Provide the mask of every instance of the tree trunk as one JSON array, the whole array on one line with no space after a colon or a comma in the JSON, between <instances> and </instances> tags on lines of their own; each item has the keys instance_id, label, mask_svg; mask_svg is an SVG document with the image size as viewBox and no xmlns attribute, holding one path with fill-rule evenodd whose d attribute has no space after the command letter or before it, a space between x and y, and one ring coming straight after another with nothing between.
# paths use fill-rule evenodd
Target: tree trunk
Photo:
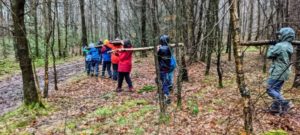
<instances>
[{"instance_id":1,"label":"tree trunk","mask_svg":"<svg viewBox=\"0 0 300 135\"><path fill-rule=\"evenodd\" d=\"M55 13L56 11L56 16L54 17L58 18L55 20L57 20L56 25L57 23L57 37L58 47L58 51L59 57L62 57L61 46L61 36L60 32L61 34L60 29L59 17L58 10L58 2L59 1L55 0L55 11L56 9Z\"/></svg>"},{"instance_id":2,"label":"tree trunk","mask_svg":"<svg viewBox=\"0 0 300 135\"><path fill-rule=\"evenodd\" d=\"M249 0L250 6L250 13L249 17L248 32L248 36L247 40L250 41L252 37L252 32L253 20L253 16L254 4L254 0Z\"/></svg>"},{"instance_id":3,"label":"tree trunk","mask_svg":"<svg viewBox=\"0 0 300 135\"><path fill-rule=\"evenodd\" d=\"M232 21L230 16L229 18L229 25L228 29L229 33L228 31L227 42L227 48L226 52L228 53L228 61L231 61L232 51L232 32L229 32L233 30L232 27Z\"/></svg>"},{"instance_id":4,"label":"tree trunk","mask_svg":"<svg viewBox=\"0 0 300 135\"><path fill-rule=\"evenodd\" d=\"M81 19L82 33L82 39L81 37L82 41L82 46L87 46L87 32L85 20L85 14L84 10L85 12L84 7L84 0L79 0L80 6L81 15Z\"/></svg>"},{"instance_id":5,"label":"tree trunk","mask_svg":"<svg viewBox=\"0 0 300 135\"><path fill-rule=\"evenodd\" d=\"M155 41L153 45L153 50L155 65L156 77L157 91L159 95L159 100L160 112L161 116L164 115L165 115L166 107L166 105L164 101L164 94L162 90L162 83L160 79L160 72L158 63L157 50L157 45ZM153 0L152 3L151 7L151 11L153 22L153 27L154 31L152 36L154 40L155 39L159 33L159 28L157 20L157 16L156 9L157 0Z\"/></svg>"},{"instance_id":6,"label":"tree trunk","mask_svg":"<svg viewBox=\"0 0 300 135\"><path fill-rule=\"evenodd\" d=\"M7 53L7 49L5 41L5 37L3 35L2 40L2 44L3 46L2 51L4 59L8 58ZM1 34L0 33L0 35L1 35Z\"/></svg>"},{"instance_id":7,"label":"tree trunk","mask_svg":"<svg viewBox=\"0 0 300 135\"><path fill-rule=\"evenodd\" d=\"M23 87L24 103L25 105L40 104L41 106L41 102L39 100L38 93L35 84L32 68L32 63L31 59L29 55L29 49L27 40L26 35L26 30L24 22L24 14L25 14L24 10L25 0L13 0L11 4L11 8L13 13L12 15L13 19L13 28L14 28L13 32L15 40L17 45L16 48L18 56L19 56L20 68L22 72Z\"/></svg>"},{"instance_id":8,"label":"tree trunk","mask_svg":"<svg viewBox=\"0 0 300 135\"><path fill-rule=\"evenodd\" d=\"M88 23L90 30L89 29L90 32L90 40L88 41L93 41L94 39L94 33L93 28L94 30L93 23L93 0L89 0L89 10L90 12L88 17L89 19L89 25Z\"/></svg>"},{"instance_id":9,"label":"tree trunk","mask_svg":"<svg viewBox=\"0 0 300 135\"><path fill-rule=\"evenodd\" d=\"M55 38L55 28L56 18L57 20L59 19L55 17L58 17L58 10L56 10L55 14L54 15L54 19L52 23L52 32L53 30L52 35L51 50L52 57L53 63L53 67L54 83L54 89L57 90L58 90L58 87L57 82L58 84L57 78L56 63L56 58L54 50ZM57 0L55 0L55 4L56 8L57 9ZM58 30L59 32L59 29Z\"/></svg>"},{"instance_id":10,"label":"tree trunk","mask_svg":"<svg viewBox=\"0 0 300 135\"><path fill-rule=\"evenodd\" d=\"M257 41L260 35L260 23L261 25L260 21L261 19L260 10L261 12L260 8L260 4L259 0L257 0L257 13L258 11L257 16L257 27L256 32L255 41Z\"/></svg>"},{"instance_id":11,"label":"tree trunk","mask_svg":"<svg viewBox=\"0 0 300 135\"><path fill-rule=\"evenodd\" d=\"M43 11L45 19L45 38L44 36L45 44L45 55L44 62L45 60L44 73L45 71L44 80L44 93L43 97L46 98L48 97L49 83L49 50L50 43L49 43L52 33L52 28L51 7L51 0L44 0Z\"/></svg>"},{"instance_id":12,"label":"tree trunk","mask_svg":"<svg viewBox=\"0 0 300 135\"><path fill-rule=\"evenodd\" d=\"M182 21L180 14L180 13L182 10L180 7L181 3L180 5L180 0L176 0L176 13L178 16L176 18L175 33L175 37L176 43L175 43L177 48L176 49L176 57L178 65L177 83L177 106L178 108L182 108L182 98L181 94L182 90L182 72L181 59L182 51L178 46L179 39L180 35L179 32L180 34L180 25Z\"/></svg>"},{"instance_id":13,"label":"tree trunk","mask_svg":"<svg viewBox=\"0 0 300 135\"><path fill-rule=\"evenodd\" d=\"M243 103L244 123L244 131L245 129L247 135L249 135L251 134L253 130L252 121L252 110L250 90L247 87L245 82L245 78L243 69L242 52L240 44L240 24L238 14L238 0L229 0L230 3L232 3L232 7L230 9L230 15L232 19L233 33L233 48L235 60L236 72L236 79L240 93L240 94L242 97Z\"/></svg>"},{"instance_id":14,"label":"tree trunk","mask_svg":"<svg viewBox=\"0 0 300 135\"><path fill-rule=\"evenodd\" d=\"M189 80L187 66L185 58L185 55L181 55L181 59L182 73L182 78L180 78L184 81L188 81ZM183 30L183 34L184 44L185 48L184 46L185 49L187 47L189 43L188 34L188 27L187 23L184 23L182 26ZM183 9L182 12L182 16L183 20L187 20L187 14L186 10L185 10L187 6L186 5L186 1L183 1L181 2L183 7L181 8ZM186 53L186 49L181 52L185 54Z\"/></svg>"},{"instance_id":15,"label":"tree trunk","mask_svg":"<svg viewBox=\"0 0 300 135\"><path fill-rule=\"evenodd\" d=\"M146 0L142 0L141 9L141 31L142 35L141 40L141 45L142 47L146 47L147 46L146 31L146 20L147 22L146 13L146 9L147 5ZM147 57L147 53L144 51L141 52L141 57Z\"/></svg>"},{"instance_id":16,"label":"tree trunk","mask_svg":"<svg viewBox=\"0 0 300 135\"><path fill-rule=\"evenodd\" d=\"M207 25L206 34L210 34L209 33L214 26L214 24L218 21L216 17L218 14L218 8L219 0L212 0L214 1L209 1L209 4L207 16ZM216 28L215 28L212 33L210 37L210 38L206 39L208 40L207 44L209 45L208 50L207 58L206 62L206 68L205 75L209 75L210 70L211 62L212 53L215 47L217 37L217 33Z\"/></svg>"},{"instance_id":17,"label":"tree trunk","mask_svg":"<svg viewBox=\"0 0 300 135\"><path fill-rule=\"evenodd\" d=\"M119 33L119 22L118 7L118 1L117 0L113 0L114 10L114 38L119 38L120 34Z\"/></svg>"},{"instance_id":18,"label":"tree trunk","mask_svg":"<svg viewBox=\"0 0 300 135\"><path fill-rule=\"evenodd\" d=\"M295 68L295 77L293 85L294 88L300 88L300 46L297 46L296 49L296 53Z\"/></svg>"},{"instance_id":19,"label":"tree trunk","mask_svg":"<svg viewBox=\"0 0 300 135\"><path fill-rule=\"evenodd\" d=\"M65 59L68 55L68 25L69 13L68 9L69 11L69 4L68 0L64 0L64 20L65 36L65 44L63 52L63 56ZM81 11L81 6L80 9Z\"/></svg>"}]
</instances>

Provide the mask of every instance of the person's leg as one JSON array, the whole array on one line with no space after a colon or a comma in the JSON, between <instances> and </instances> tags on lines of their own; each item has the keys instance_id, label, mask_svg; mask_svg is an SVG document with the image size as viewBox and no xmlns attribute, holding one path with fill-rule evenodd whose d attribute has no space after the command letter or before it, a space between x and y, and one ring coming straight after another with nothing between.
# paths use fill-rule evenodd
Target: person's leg
<instances>
[{"instance_id":1,"label":"person's leg","mask_svg":"<svg viewBox=\"0 0 300 135\"><path fill-rule=\"evenodd\" d=\"M126 81L128 85L129 90L132 91L133 87L132 82L130 77L130 73L129 72L125 72L127 73L124 73ZM120 72L119 73L120 75Z\"/></svg>"},{"instance_id":2,"label":"person's leg","mask_svg":"<svg viewBox=\"0 0 300 135\"><path fill-rule=\"evenodd\" d=\"M173 85L174 81L173 83L174 79L174 71L173 71L169 73L168 74L168 79L170 84L168 88L169 88L170 91L173 91Z\"/></svg>"},{"instance_id":3,"label":"person's leg","mask_svg":"<svg viewBox=\"0 0 300 135\"><path fill-rule=\"evenodd\" d=\"M95 76L98 77L99 73L99 62L101 61L95 61Z\"/></svg>"},{"instance_id":4,"label":"person's leg","mask_svg":"<svg viewBox=\"0 0 300 135\"><path fill-rule=\"evenodd\" d=\"M165 95L169 96L168 82L167 79L167 73L160 73L160 75L162 83L162 88Z\"/></svg>"},{"instance_id":5,"label":"person's leg","mask_svg":"<svg viewBox=\"0 0 300 135\"><path fill-rule=\"evenodd\" d=\"M107 62L107 71L110 79L111 77L112 79L111 66L111 62L109 62L111 61Z\"/></svg>"},{"instance_id":6,"label":"person's leg","mask_svg":"<svg viewBox=\"0 0 300 135\"><path fill-rule=\"evenodd\" d=\"M85 60L85 71L89 70L88 69L88 61Z\"/></svg>"},{"instance_id":7,"label":"person's leg","mask_svg":"<svg viewBox=\"0 0 300 135\"><path fill-rule=\"evenodd\" d=\"M122 84L125 76L125 74L121 72L119 73L118 82L118 88L122 89L120 88L122 88Z\"/></svg>"},{"instance_id":8,"label":"person's leg","mask_svg":"<svg viewBox=\"0 0 300 135\"><path fill-rule=\"evenodd\" d=\"M285 100L282 96L280 92L280 90L283 85L284 81L269 79L268 82L267 92L269 96L273 98L273 102L271 106L271 110L275 112L279 112L280 110L280 106Z\"/></svg>"},{"instance_id":9,"label":"person's leg","mask_svg":"<svg viewBox=\"0 0 300 135\"><path fill-rule=\"evenodd\" d=\"M87 72L88 77L89 76L91 71L91 63L90 65L91 62L90 61L86 61L86 66L87 70L86 68Z\"/></svg>"},{"instance_id":10,"label":"person's leg","mask_svg":"<svg viewBox=\"0 0 300 135\"><path fill-rule=\"evenodd\" d=\"M118 77L117 72L118 68L118 64L113 64L113 80L117 80L117 75Z\"/></svg>"},{"instance_id":11,"label":"person's leg","mask_svg":"<svg viewBox=\"0 0 300 135\"><path fill-rule=\"evenodd\" d=\"M102 77L106 76L105 75L105 72L107 64L107 62L105 61L103 61L102 68Z\"/></svg>"}]
</instances>

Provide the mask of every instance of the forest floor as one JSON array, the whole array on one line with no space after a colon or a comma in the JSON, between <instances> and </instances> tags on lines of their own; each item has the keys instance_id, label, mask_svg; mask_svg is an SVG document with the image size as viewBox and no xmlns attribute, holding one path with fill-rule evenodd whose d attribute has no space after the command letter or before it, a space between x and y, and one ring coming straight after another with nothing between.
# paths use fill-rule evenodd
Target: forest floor
<instances>
[{"instance_id":1,"label":"forest floor","mask_svg":"<svg viewBox=\"0 0 300 135\"><path fill-rule=\"evenodd\" d=\"M4 114L4 113L17 107L20 106L23 97L22 88L22 78L21 73L14 73L16 74L10 73L12 74L6 75L1 77L0 82L0 115ZM75 75L76 75L80 72L83 72L84 67L83 58L77 57L76 58L71 58L67 60L63 63L57 65L57 73L58 81L59 83L64 81ZM44 68L39 68L36 70L39 82L40 88L42 90L43 90L44 84ZM54 83L53 78L54 78L52 65L48 65L50 66L49 71L49 86L50 90L54 90Z\"/></svg>"},{"instance_id":2,"label":"forest floor","mask_svg":"<svg viewBox=\"0 0 300 135\"><path fill-rule=\"evenodd\" d=\"M83 72L83 64L81 64L76 76L74 76L59 84L60 90L51 92L49 98L44 100L46 105L46 109L36 111L19 108L2 116L0 120L0 134L55 134L144 134L198 134L202 135L227 134L243 134L243 129L242 104L235 80L235 67L234 61L228 62L225 56L221 64L224 72L223 80L224 88L219 88L215 65L216 61L214 59L210 75L204 76L205 64L200 62L192 64L188 67L189 75L189 82L184 82L182 95L183 99L182 109L176 108L176 97L174 93L172 99L172 103L168 106L167 111L168 117L159 117L159 105L157 101L153 57L147 58L135 58L131 75L134 85L135 93L124 92L118 93L114 92L117 83L109 79L104 79L96 80L95 78L87 77ZM267 75L262 73L262 58L257 52L247 52L244 59L245 63L246 81L251 91L252 99L254 103L253 119L254 133L259 134L274 132L293 134L300 135L300 105L298 95L300 94L300 90L291 89L292 79L287 82L283 89L285 98L292 99L295 108L288 113L282 116L274 116L264 111L272 101L265 93L264 95ZM126 90L126 82L122 86ZM61 75L66 72L60 72Z\"/></svg>"}]
</instances>

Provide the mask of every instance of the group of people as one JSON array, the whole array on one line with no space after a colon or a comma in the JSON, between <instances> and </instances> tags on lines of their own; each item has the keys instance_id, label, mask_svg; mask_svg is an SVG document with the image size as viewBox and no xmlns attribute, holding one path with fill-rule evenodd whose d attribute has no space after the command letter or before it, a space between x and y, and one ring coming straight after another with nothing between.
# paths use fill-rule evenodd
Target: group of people
<instances>
[{"instance_id":1,"label":"group of people","mask_svg":"<svg viewBox=\"0 0 300 135\"><path fill-rule=\"evenodd\" d=\"M99 72L99 65L102 65L102 71L101 78L109 78L113 80L118 82L116 92L120 92L123 91L122 86L123 80L125 79L128 85L128 92L133 92L133 86L132 81L130 77L130 73L132 68L132 57L133 51L129 49L133 47L130 40L121 40L117 38L114 41L104 40L104 42L100 41L99 40L96 47L93 43L90 43L88 47L84 47L83 50L84 54L85 54L86 70L88 76L95 76L98 80ZM160 73L160 79L162 83L162 89L164 93L165 97L165 102L169 104L171 102L170 97L170 91L172 90L173 82L173 72L176 67L176 60L173 54L171 49L168 44L169 42L169 35L162 35L160 38L160 44L157 49L158 49L158 57ZM111 64L113 70L111 72ZM108 72L106 77L105 72Z\"/></svg>"},{"instance_id":2,"label":"group of people","mask_svg":"<svg viewBox=\"0 0 300 135\"><path fill-rule=\"evenodd\" d=\"M104 41L103 46L101 40L97 44L102 46L96 48L92 42L86 49L85 47L84 51L86 55L86 67L87 75L95 76L98 77L99 65L103 64L102 65L102 78L106 77L105 76L105 70L108 74L108 78L112 78L113 80L118 81L116 92L122 92L122 85L124 77L128 85L128 91L133 92L133 87L132 82L130 77L130 73L132 68L132 55L133 51L127 48L132 48L131 40L121 40L117 39L111 42L108 40ZM268 80L267 94L274 99L269 109L270 112L275 114L288 112L287 111L293 107L290 101L285 99L281 94L281 89L284 83L288 78L290 71L291 61L291 57L293 52L293 48L291 43L295 38L295 31L291 28L287 27L283 28L277 33L278 41L273 43L273 46L270 47L267 53L267 57L272 60L272 64L270 70L270 76ZM162 90L165 96L165 101L168 105L171 102L170 97L170 91L172 90L173 82L173 72L176 67L176 60L171 49L168 44L169 42L169 36L165 35L162 35L159 40L160 40L160 44L157 48L157 53L159 65L160 75L160 80L162 83ZM113 68L113 74L111 71L111 63Z\"/></svg>"}]
</instances>

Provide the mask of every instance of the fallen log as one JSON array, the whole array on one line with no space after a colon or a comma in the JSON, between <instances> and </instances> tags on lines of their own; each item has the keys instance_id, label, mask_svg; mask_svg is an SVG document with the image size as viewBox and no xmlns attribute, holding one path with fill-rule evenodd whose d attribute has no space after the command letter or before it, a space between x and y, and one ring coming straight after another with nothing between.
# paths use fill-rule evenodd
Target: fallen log
<instances>
[{"instance_id":1,"label":"fallen log","mask_svg":"<svg viewBox=\"0 0 300 135\"><path fill-rule=\"evenodd\" d=\"M261 40L257 41L253 41L241 42L241 46L260 46L267 45L271 45L271 43L275 41L272 40ZM297 40L291 42L293 43L291 44L296 45L300 45L300 41L295 41Z\"/></svg>"}]
</instances>

